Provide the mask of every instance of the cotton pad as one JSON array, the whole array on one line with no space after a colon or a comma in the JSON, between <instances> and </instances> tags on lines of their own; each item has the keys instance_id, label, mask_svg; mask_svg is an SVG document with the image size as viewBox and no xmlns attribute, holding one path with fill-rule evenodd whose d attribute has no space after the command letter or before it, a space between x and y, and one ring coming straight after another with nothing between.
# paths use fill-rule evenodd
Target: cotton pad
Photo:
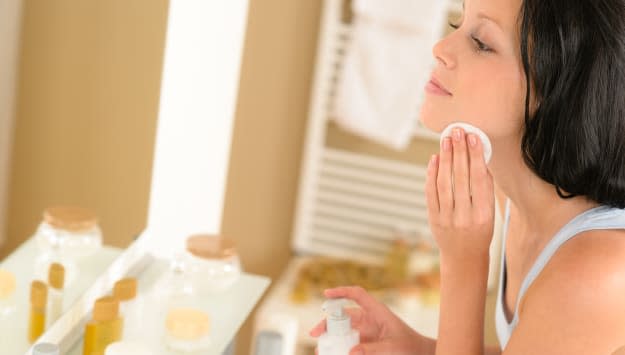
<instances>
[{"instance_id":1,"label":"cotton pad","mask_svg":"<svg viewBox=\"0 0 625 355\"><path fill-rule=\"evenodd\" d=\"M467 133L472 133L478 136L481 141L483 149L485 163L488 164L491 158L492 154L492 147L489 139L487 135L483 131L476 127L467 123L461 122L456 122L447 126L442 132L440 136L441 143L445 137L451 136L453 128L458 127L463 129Z\"/></svg>"}]
</instances>

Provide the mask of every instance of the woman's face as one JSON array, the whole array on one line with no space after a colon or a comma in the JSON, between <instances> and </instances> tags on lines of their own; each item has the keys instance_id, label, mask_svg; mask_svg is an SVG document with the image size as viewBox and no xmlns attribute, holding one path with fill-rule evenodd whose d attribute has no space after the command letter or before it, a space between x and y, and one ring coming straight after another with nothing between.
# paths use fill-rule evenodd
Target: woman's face
<instances>
[{"instance_id":1,"label":"woman's face","mask_svg":"<svg viewBox=\"0 0 625 355\"><path fill-rule=\"evenodd\" d=\"M449 95L436 94L426 90L425 99L421 108L420 119L426 127L439 133L449 124L456 121L468 122L482 129L494 141L520 135L523 125L525 98L525 77L520 58L518 16L522 0L465 0L463 17L455 25L460 26L432 48L436 63L431 77L445 88Z\"/></svg>"}]
</instances>

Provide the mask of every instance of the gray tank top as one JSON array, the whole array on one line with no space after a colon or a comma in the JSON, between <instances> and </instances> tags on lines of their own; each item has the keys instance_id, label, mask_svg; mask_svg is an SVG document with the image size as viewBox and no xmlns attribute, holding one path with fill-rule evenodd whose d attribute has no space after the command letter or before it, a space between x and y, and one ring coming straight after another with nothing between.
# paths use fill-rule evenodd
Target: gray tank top
<instances>
[{"instance_id":1,"label":"gray tank top","mask_svg":"<svg viewBox=\"0 0 625 355\"><path fill-rule=\"evenodd\" d=\"M496 329L501 348L505 349L512 333L519 322L517 310L525 293L561 245L581 232L599 229L625 229L625 210L603 206L596 207L579 214L558 231L543 249L523 280L517 297L512 320L508 322L504 310L504 292L506 285L506 268L505 253L506 239L510 215L510 201L506 200L505 218L502 242L502 248L499 284L495 314Z\"/></svg>"}]
</instances>

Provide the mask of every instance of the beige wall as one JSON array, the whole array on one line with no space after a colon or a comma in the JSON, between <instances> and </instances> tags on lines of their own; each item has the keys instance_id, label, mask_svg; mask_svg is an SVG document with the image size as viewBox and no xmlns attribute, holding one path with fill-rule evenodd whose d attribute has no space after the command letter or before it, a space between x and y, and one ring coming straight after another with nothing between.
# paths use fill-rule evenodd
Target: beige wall
<instances>
[{"instance_id":1,"label":"beige wall","mask_svg":"<svg viewBox=\"0 0 625 355\"><path fill-rule=\"evenodd\" d=\"M250 4L248 25L241 76L239 97L236 115L222 229L223 233L237 239L245 269L249 272L267 275L274 279L279 275L291 254L290 238L301 152L303 140L321 4L321 0L294 1L290 0L252 0ZM237 354L248 354L252 320L250 316L238 337Z\"/></svg>"},{"instance_id":2,"label":"beige wall","mask_svg":"<svg viewBox=\"0 0 625 355\"><path fill-rule=\"evenodd\" d=\"M166 0L110 0L104 1L58 0L50 1L28 0L24 2L23 33L17 99L17 114L9 196L8 231L9 242L4 254L34 232L44 207L53 204L77 204L95 209L100 216L106 244L126 246L145 226L159 95L168 4Z\"/></svg>"}]
</instances>

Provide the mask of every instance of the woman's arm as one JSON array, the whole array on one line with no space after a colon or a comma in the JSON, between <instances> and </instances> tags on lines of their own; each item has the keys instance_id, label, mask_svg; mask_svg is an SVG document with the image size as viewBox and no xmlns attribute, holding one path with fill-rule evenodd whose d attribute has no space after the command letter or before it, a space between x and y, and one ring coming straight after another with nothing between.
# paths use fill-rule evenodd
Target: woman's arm
<instances>
[{"instance_id":1,"label":"woman's arm","mask_svg":"<svg viewBox=\"0 0 625 355\"><path fill-rule=\"evenodd\" d=\"M484 355L483 332L489 258L489 248L493 233L495 202L493 181L484 161L481 144L476 136L472 134L466 135L462 129L454 129L451 137L444 138L440 155L433 157L428 167L426 190L429 223L440 250L441 286L441 297L438 338L436 348L436 355L456 354Z\"/></svg>"}]
</instances>

